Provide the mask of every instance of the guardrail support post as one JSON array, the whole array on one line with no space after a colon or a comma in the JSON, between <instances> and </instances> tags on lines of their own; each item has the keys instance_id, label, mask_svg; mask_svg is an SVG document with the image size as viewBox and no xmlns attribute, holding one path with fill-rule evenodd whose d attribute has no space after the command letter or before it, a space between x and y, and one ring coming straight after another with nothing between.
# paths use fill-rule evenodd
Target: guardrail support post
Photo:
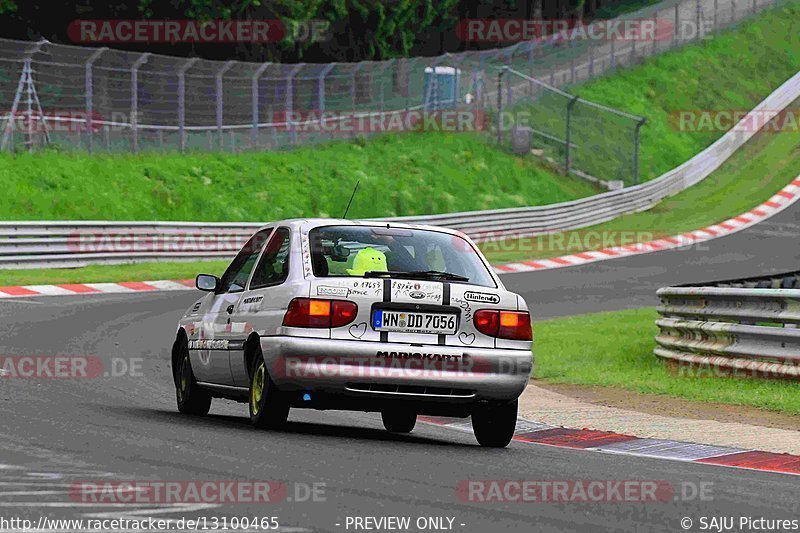
<instances>
[{"instance_id":1,"label":"guardrail support post","mask_svg":"<svg viewBox=\"0 0 800 533\"><path fill-rule=\"evenodd\" d=\"M634 173L633 180L635 185L639 185L639 164L640 142L640 131L642 126L644 126L647 121L647 118L643 118L635 125L634 146Z\"/></svg>"},{"instance_id":2,"label":"guardrail support post","mask_svg":"<svg viewBox=\"0 0 800 533\"><path fill-rule=\"evenodd\" d=\"M180 145L180 151L183 153L186 149L185 113L185 74L200 58L190 58L178 71L178 121Z\"/></svg>"},{"instance_id":3,"label":"guardrail support post","mask_svg":"<svg viewBox=\"0 0 800 533\"><path fill-rule=\"evenodd\" d=\"M85 121L87 133L87 150L91 153L93 149L93 87L93 65L108 48L103 47L95 51L87 60L85 64L85 93L86 121Z\"/></svg>"},{"instance_id":4,"label":"guardrail support post","mask_svg":"<svg viewBox=\"0 0 800 533\"><path fill-rule=\"evenodd\" d=\"M224 148L223 120L224 119L223 94L223 80L224 74L234 66L237 61L227 61L217 73L215 77L216 120L216 124L219 146L221 150ZM208 149L212 149L211 142Z\"/></svg>"},{"instance_id":5,"label":"guardrail support post","mask_svg":"<svg viewBox=\"0 0 800 533\"><path fill-rule=\"evenodd\" d=\"M572 111L575 104L579 101L579 97L575 96L567 105L566 132L565 138L566 142L565 149L565 171L568 176L571 168L571 155L572 157L571 149L572 145L571 141L572 125Z\"/></svg>"},{"instance_id":6,"label":"guardrail support post","mask_svg":"<svg viewBox=\"0 0 800 533\"><path fill-rule=\"evenodd\" d=\"M138 58L131 68L131 112L130 121L132 133L132 148L134 153L138 152L139 145L138 132L138 72L140 67L148 60L150 53L145 53Z\"/></svg>"}]
</instances>

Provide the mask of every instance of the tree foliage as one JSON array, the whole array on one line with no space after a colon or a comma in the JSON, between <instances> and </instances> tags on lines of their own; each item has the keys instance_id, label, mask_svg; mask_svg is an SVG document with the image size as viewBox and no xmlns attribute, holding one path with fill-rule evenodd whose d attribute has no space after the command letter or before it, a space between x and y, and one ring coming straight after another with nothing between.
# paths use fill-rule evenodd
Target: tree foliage
<instances>
[{"instance_id":1,"label":"tree foliage","mask_svg":"<svg viewBox=\"0 0 800 533\"><path fill-rule=\"evenodd\" d=\"M66 27L68 22L80 18L142 18L159 19L186 18L196 20L229 19L262 20L280 19L286 28L295 28L311 21L320 21L328 27L327 38L319 41L296 39L290 31L280 43L224 45L139 45L138 49L156 52L268 61L358 61L417 55L433 55L467 49L475 46L453 39L453 30L459 18L488 17L540 17L547 18L591 16L597 8L618 5L651 3L656 0L513 0L189 0L137 0L127 3L122 0L87 0L49 4L36 1L0 0L0 19L7 30L6 37L34 39L43 37L55 42L67 42Z\"/></svg>"}]
</instances>

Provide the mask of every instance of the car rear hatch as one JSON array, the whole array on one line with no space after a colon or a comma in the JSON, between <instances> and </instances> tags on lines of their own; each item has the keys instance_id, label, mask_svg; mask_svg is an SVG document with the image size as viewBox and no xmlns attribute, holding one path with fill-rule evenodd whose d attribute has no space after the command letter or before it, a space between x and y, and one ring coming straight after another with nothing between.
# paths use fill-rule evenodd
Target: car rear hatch
<instances>
[{"instance_id":1,"label":"car rear hatch","mask_svg":"<svg viewBox=\"0 0 800 533\"><path fill-rule=\"evenodd\" d=\"M310 294L311 298L346 300L355 303L358 307L356 318L350 324L329 330L331 339L412 344L411 345L495 348L497 340L478 331L474 323L475 312L482 309L493 309L518 310L518 296L507 291L454 282L379 278L343 278L312 279Z\"/></svg>"}]
</instances>

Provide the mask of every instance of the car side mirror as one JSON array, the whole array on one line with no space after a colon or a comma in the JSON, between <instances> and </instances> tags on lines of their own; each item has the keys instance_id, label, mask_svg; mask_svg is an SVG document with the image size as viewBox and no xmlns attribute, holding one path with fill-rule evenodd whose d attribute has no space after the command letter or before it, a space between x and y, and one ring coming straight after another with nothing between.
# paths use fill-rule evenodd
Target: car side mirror
<instances>
[{"instance_id":1,"label":"car side mirror","mask_svg":"<svg viewBox=\"0 0 800 533\"><path fill-rule=\"evenodd\" d=\"M213 275L203 274L199 274L196 278L196 288L202 291L211 292L215 292L220 283L220 279Z\"/></svg>"}]
</instances>

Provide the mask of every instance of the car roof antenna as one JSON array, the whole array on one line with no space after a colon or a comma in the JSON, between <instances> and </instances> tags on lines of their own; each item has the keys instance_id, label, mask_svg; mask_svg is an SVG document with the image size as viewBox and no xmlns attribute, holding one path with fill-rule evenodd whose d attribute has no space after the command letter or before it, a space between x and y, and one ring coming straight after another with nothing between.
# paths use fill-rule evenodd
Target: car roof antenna
<instances>
[{"instance_id":1,"label":"car roof antenna","mask_svg":"<svg viewBox=\"0 0 800 533\"><path fill-rule=\"evenodd\" d=\"M346 219L348 213L360 183L360 179L356 184L352 194L348 203L342 219Z\"/></svg>"}]
</instances>

